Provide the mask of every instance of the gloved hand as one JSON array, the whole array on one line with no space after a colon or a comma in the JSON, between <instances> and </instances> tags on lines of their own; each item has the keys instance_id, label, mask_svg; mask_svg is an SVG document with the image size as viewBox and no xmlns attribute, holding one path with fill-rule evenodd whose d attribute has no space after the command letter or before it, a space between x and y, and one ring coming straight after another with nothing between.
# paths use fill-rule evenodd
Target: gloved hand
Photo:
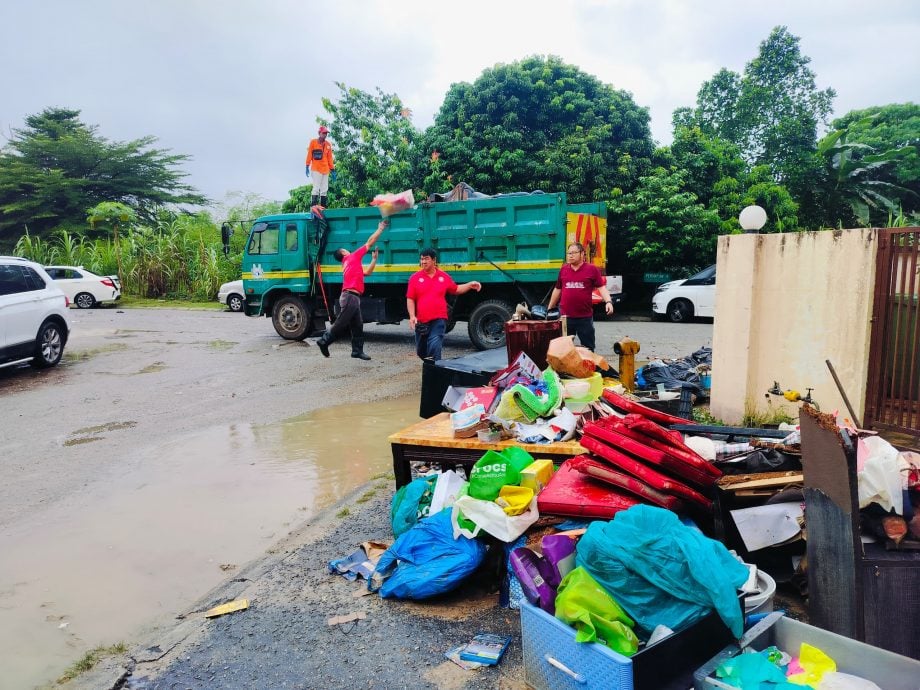
<instances>
[{"instance_id":1,"label":"gloved hand","mask_svg":"<svg viewBox=\"0 0 920 690\"><path fill-rule=\"evenodd\" d=\"M310 177L310 169L309 165L306 165L305 168L305 175L308 177Z\"/></svg>"},{"instance_id":2,"label":"gloved hand","mask_svg":"<svg viewBox=\"0 0 920 690\"><path fill-rule=\"evenodd\" d=\"M337 178L337 171L333 169L330 174L331 182L335 182Z\"/></svg>"}]
</instances>

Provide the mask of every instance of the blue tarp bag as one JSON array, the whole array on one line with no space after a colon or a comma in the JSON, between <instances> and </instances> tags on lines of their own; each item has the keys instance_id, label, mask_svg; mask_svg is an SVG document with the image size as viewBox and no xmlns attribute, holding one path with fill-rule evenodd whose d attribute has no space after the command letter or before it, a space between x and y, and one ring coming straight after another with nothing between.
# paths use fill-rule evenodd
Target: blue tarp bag
<instances>
[{"instance_id":1,"label":"blue tarp bag","mask_svg":"<svg viewBox=\"0 0 920 690\"><path fill-rule=\"evenodd\" d=\"M646 505L637 505L619 513L609 522L593 522L576 547L576 565L583 567L605 588L642 629L649 633L660 623L677 632L696 622L715 609L737 639L743 633L743 615L736 590L748 579L748 569L731 555L724 545L681 523L672 511Z\"/></svg>"},{"instance_id":2,"label":"blue tarp bag","mask_svg":"<svg viewBox=\"0 0 920 690\"><path fill-rule=\"evenodd\" d=\"M486 553L487 546L479 540L460 537L454 540L451 513L449 508L422 520L414 527L398 538L394 544L380 557L368 587L373 591L379 591L382 598L423 599L450 591L456 587L482 563Z\"/></svg>"}]
</instances>

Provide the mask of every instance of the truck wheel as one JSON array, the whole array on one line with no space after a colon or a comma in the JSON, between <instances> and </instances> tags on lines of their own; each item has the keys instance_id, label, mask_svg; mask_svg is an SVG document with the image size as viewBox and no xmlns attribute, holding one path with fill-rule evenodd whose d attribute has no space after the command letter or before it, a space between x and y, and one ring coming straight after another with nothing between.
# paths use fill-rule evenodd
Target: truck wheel
<instances>
[{"instance_id":1,"label":"truck wheel","mask_svg":"<svg viewBox=\"0 0 920 690\"><path fill-rule=\"evenodd\" d=\"M294 296L287 296L280 299L275 303L272 314L272 323L277 333L283 338L289 340L304 340L310 332L311 324L311 313L301 298Z\"/></svg>"},{"instance_id":2,"label":"truck wheel","mask_svg":"<svg viewBox=\"0 0 920 690\"><path fill-rule=\"evenodd\" d=\"M470 317L468 327L469 336L475 347L480 350L500 348L505 346L506 341L504 327L505 323L512 318L512 308L510 304L501 300L487 300L474 307Z\"/></svg>"}]
</instances>

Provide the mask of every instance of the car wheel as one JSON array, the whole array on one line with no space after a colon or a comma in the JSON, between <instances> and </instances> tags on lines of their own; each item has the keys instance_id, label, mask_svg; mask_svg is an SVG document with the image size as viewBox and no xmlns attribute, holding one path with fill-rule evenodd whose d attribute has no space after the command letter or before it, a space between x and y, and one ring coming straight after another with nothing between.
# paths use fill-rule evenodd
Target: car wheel
<instances>
[{"instance_id":1,"label":"car wheel","mask_svg":"<svg viewBox=\"0 0 920 690\"><path fill-rule=\"evenodd\" d=\"M241 312L243 309L243 298L241 295L233 293L228 296L227 301L227 305L229 309L233 312Z\"/></svg>"},{"instance_id":2,"label":"car wheel","mask_svg":"<svg viewBox=\"0 0 920 690\"><path fill-rule=\"evenodd\" d=\"M82 292L75 295L74 302L79 309L88 309L93 307L96 303L95 298L90 293Z\"/></svg>"},{"instance_id":3,"label":"car wheel","mask_svg":"<svg viewBox=\"0 0 920 690\"><path fill-rule=\"evenodd\" d=\"M504 328L505 323L511 319L512 311L512 306L506 302L499 300L486 300L475 307L471 313L468 325L469 336L475 347L480 350L492 349L504 347L506 343L506 338Z\"/></svg>"},{"instance_id":4,"label":"car wheel","mask_svg":"<svg viewBox=\"0 0 920 690\"><path fill-rule=\"evenodd\" d=\"M685 299L676 299L669 304L667 310L667 315L670 321L676 323L683 323L691 320L694 312L692 303Z\"/></svg>"},{"instance_id":5,"label":"car wheel","mask_svg":"<svg viewBox=\"0 0 920 690\"><path fill-rule=\"evenodd\" d=\"M60 325L54 322L46 322L39 330L35 351L31 364L34 368L48 368L56 365L62 357L64 347L65 337Z\"/></svg>"},{"instance_id":6,"label":"car wheel","mask_svg":"<svg viewBox=\"0 0 920 690\"><path fill-rule=\"evenodd\" d=\"M275 303L272 314L272 322L277 333L283 338L289 340L304 340L310 332L312 317L311 312L300 298L293 296L287 296L280 299Z\"/></svg>"}]
</instances>

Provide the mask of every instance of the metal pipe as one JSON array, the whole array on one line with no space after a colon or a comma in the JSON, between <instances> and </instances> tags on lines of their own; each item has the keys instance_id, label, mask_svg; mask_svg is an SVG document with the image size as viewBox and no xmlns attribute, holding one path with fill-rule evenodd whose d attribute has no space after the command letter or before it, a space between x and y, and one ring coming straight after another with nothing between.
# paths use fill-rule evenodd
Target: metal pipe
<instances>
[{"instance_id":1,"label":"metal pipe","mask_svg":"<svg viewBox=\"0 0 920 690\"><path fill-rule=\"evenodd\" d=\"M863 427L854 411L851 404L830 360L826 360L826 364L836 384L838 391L842 397L854 423L859 428Z\"/></svg>"}]
</instances>

